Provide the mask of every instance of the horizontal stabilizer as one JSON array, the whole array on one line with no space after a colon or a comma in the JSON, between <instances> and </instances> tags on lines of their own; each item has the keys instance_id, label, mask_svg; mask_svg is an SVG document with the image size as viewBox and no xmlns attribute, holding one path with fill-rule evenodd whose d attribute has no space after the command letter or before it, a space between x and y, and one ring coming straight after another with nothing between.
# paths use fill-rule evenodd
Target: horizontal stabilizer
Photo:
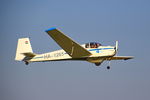
<instances>
[{"instance_id":1,"label":"horizontal stabilizer","mask_svg":"<svg viewBox=\"0 0 150 100\"><path fill-rule=\"evenodd\" d=\"M28 53L21 53L25 56L28 57L32 57L36 56L36 54L31 52L26 52Z\"/></svg>"}]
</instances>

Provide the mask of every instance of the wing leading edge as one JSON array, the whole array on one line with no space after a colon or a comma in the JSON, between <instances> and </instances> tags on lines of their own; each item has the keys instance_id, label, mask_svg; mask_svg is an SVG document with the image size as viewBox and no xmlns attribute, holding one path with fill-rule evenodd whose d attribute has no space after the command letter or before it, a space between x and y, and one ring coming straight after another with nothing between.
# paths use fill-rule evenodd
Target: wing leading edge
<instances>
[{"instance_id":1,"label":"wing leading edge","mask_svg":"<svg viewBox=\"0 0 150 100\"><path fill-rule=\"evenodd\" d=\"M74 41L70 38L65 35L61 32L55 28L51 28L47 30L46 31L51 38L56 41L57 44L69 54L72 58L76 58L87 57L91 55L92 54L80 45Z\"/></svg>"},{"instance_id":2,"label":"wing leading edge","mask_svg":"<svg viewBox=\"0 0 150 100\"><path fill-rule=\"evenodd\" d=\"M135 57L131 56L114 56L108 59L113 60L126 60L133 59Z\"/></svg>"}]
</instances>

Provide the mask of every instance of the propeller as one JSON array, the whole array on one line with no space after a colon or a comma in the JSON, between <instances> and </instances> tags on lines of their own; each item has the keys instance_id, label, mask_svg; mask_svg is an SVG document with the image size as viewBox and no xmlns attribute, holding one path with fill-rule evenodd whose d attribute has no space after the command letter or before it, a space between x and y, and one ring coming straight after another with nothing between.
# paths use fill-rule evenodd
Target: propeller
<instances>
[{"instance_id":1,"label":"propeller","mask_svg":"<svg viewBox=\"0 0 150 100\"><path fill-rule=\"evenodd\" d=\"M118 50L118 41L116 41L116 42L115 49L114 47L116 54Z\"/></svg>"},{"instance_id":2,"label":"propeller","mask_svg":"<svg viewBox=\"0 0 150 100\"><path fill-rule=\"evenodd\" d=\"M117 54L118 48L118 41L116 41L116 44L114 48L115 50L115 56ZM107 69L110 69L111 60L109 60L108 64Z\"/></svg>"}]
</instances>

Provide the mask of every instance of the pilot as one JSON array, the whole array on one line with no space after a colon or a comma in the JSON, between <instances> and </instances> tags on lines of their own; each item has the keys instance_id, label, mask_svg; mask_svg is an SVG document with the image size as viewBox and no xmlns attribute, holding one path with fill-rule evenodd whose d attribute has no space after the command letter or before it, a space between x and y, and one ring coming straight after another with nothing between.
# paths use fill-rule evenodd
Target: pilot
<instances>
[{"instance_id":1,"label":"pilot","mask_svg":"<svg viewBox=\"0 0 150 100\"><path fill-rule=\"evenodd\" d=\"M94 44L92 43L90 44L91 48L94 48Z\"/></svg>"},{"instance_id":2,"label":"pilot","mask_svg":"<svg viewBox=\"0 0 150 100\"><path fill-rule=\"evenodd\" d=\"M96 44L97 48L101 45L99 43Z\"/></svg>"},{"instance_id":3,"label":"pilot","mask_svg":"<svg viewBox=\"0 0 150 100\"><path fill-rule=\"evenodd\" d=\"M98 45L94 44L94 48L97 48L97 46Z\"/></svg>"},{"instance_id":4,"label":"pilot","mask_svg":"<svg viewBox=\"0 0 150 100\"><path fill-rule=\"evenodd\" d=\"M85 46L85 48L89 48L89 44L88 42Z\"/></svg>"}]
</instances>

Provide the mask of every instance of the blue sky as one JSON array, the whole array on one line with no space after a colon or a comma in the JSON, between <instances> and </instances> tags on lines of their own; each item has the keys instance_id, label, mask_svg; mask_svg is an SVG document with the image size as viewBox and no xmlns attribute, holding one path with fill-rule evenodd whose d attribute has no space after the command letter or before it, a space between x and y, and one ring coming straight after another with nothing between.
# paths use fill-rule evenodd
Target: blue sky
<instances>
[{"instance_id":1,"label":"blue sky","mask_svg":"<svg viewBox=\"0 0 150 100\"><path fill-rule=\"evenodd\" d=\"M150 2L149 0L31 0L0 0L0 27L1 31L0 36L0 43L1 47L0 52L0 91L0 99L3 100L64 100L97 100L101 99L106 100L142 100L140 99L149 100L150 98L150 80L149 53L150 49L149 45L150 41ZM106 70L107 62L104 62L99 68L92 64L85 62L56 62L36 63L32 63L27 66L22 62L18 62L14 61L17 42L17 39L23 37L30 37L34 53L43 53L55 50L62 49L47 35L48 34L44 31L51 27L56 27L79 43L83 44L92 41L97 41L104 45L114 45L117 39L119 42L119 50L118 55L128 55L135 56L135 59L127 61L111 61L111 70Z\"/></svg>"}]
</instances>

